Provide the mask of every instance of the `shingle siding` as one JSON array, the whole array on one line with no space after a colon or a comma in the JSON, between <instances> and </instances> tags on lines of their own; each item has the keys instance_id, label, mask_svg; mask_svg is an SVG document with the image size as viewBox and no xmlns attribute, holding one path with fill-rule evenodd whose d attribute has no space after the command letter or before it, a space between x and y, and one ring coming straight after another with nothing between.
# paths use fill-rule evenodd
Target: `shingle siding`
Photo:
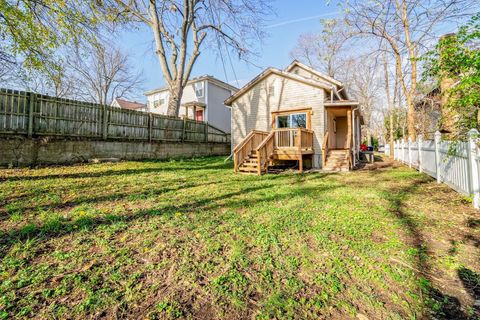
<instances>
[{"instance_id":1,"label":"shingle siding","mask_svg":"<svg viewBox=\"0 0 480 320\"><path fill-rule=\"evenodd\" d=\"M250 90L233 102L232 107L232 142L234 146L240 143L250 131L254 129L268 131L272 130L272 112L277 111L283 111L306 108L312 108L312 113L311 124L314 131L314 167L321 167L321 147L323 139L324 129L324 119L325 115L323 102L325 93L323 89L314 87L297 81L285 78L275 74L270 74L250 89ZM275 87L273 95L267 94L272 87Z\"/></svg>"}]
</instances>

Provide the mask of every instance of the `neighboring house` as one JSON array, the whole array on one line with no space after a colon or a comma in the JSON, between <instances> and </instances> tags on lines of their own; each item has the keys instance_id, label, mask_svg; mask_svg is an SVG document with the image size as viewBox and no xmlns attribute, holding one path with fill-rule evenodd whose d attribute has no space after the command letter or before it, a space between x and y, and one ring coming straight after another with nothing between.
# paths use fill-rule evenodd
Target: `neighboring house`
<instances>
[{"instance_id":1,"label":"neighboring house","mask_svg":"<svg viewBox=\"0 0 480 320\"><path fill-rule=\"evenodd\" d=\"M231 132L230 120L231 118L230 109L224 105L224 100L239 90L237 88L211 76L205 75L188 81L183 93L179 112L179 116L200 121L204 121L217 128L227 133ZM146 92L148 111L160 114L167 114L169 94L168 88L162 88Z\"/></svg>"},{"instance_id":2,"label":"neighboring house","mask_svg":"<svg viewBox=\"0 0 480 320\"><path fill-rule=\"evenodd\" d=\"M447 118L449 121L443 123L444 126L441 129L442 107L442 96L440 87L438 86L426 92L428 93L417 92L414 102L416 119L417 134L422 134L424 139L434 139L434 132L438 130L446 130L445 124L450 122L452 120Z\"/></svg>"},{"instance_id":3,"label":"neighboring house","mask_svg":"<svg viewBox=\"0 0 480 320\"><path fill-rule=\"evenodd\" d=\"M111 106L114 107L125 109L140 111L147 111L147 105L142 103L134 102L118 98L116 98L112 101Z\"/></svg>"},{"instance_id":4,"label":"neighboring house","mask_svg":"<svg viewBox=\"0 0 480 320\"><path fill-rule=\"evenodd\" d=\"M302 171L304 163L314 168L337 170L348 170L354 166L358 155L361 138L361 125L363 121L358 102L350 100L342 83L311 68L295 60L284 70L268 68L224 102L232 109L232 147L234 151L235 171L261 173L267 172L269 167L278 163L296 161Z\"/></svg>"}]
</instances>

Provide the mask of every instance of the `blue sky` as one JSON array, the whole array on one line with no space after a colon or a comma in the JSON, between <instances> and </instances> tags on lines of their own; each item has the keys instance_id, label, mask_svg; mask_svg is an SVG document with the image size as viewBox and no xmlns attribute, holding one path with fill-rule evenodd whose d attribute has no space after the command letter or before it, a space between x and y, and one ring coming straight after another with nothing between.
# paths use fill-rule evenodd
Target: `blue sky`
<instances>
[{"instance_id":1,"label":"blue sky","mask_svg":"<svg viewBox=\"0 0 480 320\"><path fill-rule=\"evenodd\" d=\"M307 32L312 32L320 30L320 18L331 18L338 14L340 10L334 1L315 0L278 0L273 3L275 13L264 23L268 26L265 31L269 34L259 48L259 57L253 60L254 66L238 60L232 55L232 63L226 58L226 73L223 68L221 60L217 59L213 52L203 51L192 73L193 77L201 75L209 74L235 85L237 78L242 86L265 68L270 66L282 68L288 65L291 61L289 54L295 45L300 34ZM163 86L164 82L158 61L152 51L152 37L149 29L128 32L118 41L131 57L131 61L137 69L141 71L145 80L144 89L147 90Z\"/></svg>"}]
</instances>

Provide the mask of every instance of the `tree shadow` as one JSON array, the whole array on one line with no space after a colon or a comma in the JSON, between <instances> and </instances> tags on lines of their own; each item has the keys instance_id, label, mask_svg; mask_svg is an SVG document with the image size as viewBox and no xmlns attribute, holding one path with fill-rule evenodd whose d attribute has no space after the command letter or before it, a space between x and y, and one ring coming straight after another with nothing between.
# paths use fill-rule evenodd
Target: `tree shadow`
<instances>
[{"instance_id":1,"label":"tree shadow","mask_svg":"<svg viewBox=\"0 0 480 320\"><path fill-rule=\"evenodd\" d=\"M162 206L136 211L132 213L101 216L90 217L86 217L75 220L59 220L53 229L49 224L35 225L28 225L20 228L16 228L2 233L0 230L0 255L5 255L15 243L22 242L28 239L36 238L40 242L45 242L50 239L81 231L83 229L94 230L100 226L112 224L120 221L128 223L138 220L160 215L172 215L178 212L183 214L218 209L224 207L233 207L250 206L256 204L280 200L289 198L293 195L287 192L282 194L273 193L269 197L259 193L257 197L253 196L254 193L263 190L271 189L276 187L276 183L268 183L262 185L243 188L240 190L223 194L218 196L198 198L183 204L174 204ZM324 192L336 188L336 186L323 186L321 187L312 187L302 188L302 193L318 195L319 192ZM253 195L246 198L246 194ZM242 196L242 198L237 198L237 196Z\"/></svg>"},{"instance_id":2,"label":"tree shadow","mask_svg":"<svg viewBox=\"0 0 480 320\"><path fill-rule=\"evenodd\" d=\"M211 160L209 161L186 161L189 166L174 167L166 166L151 168L117 170L109 169L100 171L90 172L68 173L62 174L64 173L35 176L16 176L10 177L0 176L0 183L14 181L29 181L55 179L64 179L69 178L73 179L78 178L97 178L124 175L135 175L160 172L175 170L182 171L193 171L218 170L227 169L233 166L229 163L219 162L214 163L214 165ZM152 163L161 163L158 161L149 161ZM142 161L142 163L149 162L147 161Z\"/></svg>"},{"instance_id":3,"label":"tree shadow","mask_svg":"<svg viewBox=\"0 0 480 320\"><path fill-rule=\"evenodd\" d=\"M406 202L411 194L422 192L419 190L422 185L430 183L432 179L423 179L423 176L421 180L415 179L407 186L400 188L388 188L382 192L384 199L388 200L390 206L390 210L405 228L408 236L408 244L416 249L415 259L416 263L415 271L419 272L421 277L427 280L421 287L422 291L426 296L424 302L430 313L429 318L440 319L451 319L468 320L479 319L476 317L466 313L462 308L462 306L458 298L447 294L434 287L431 283L431 277L432 269L428 260L428 254L430 249L422 233L414 219L408 213L405 206ZM465 278L472 279L472 277L478 280L478 274L473 277L472 273L463 272L459 275L460 279Z\"/></svg>"}]
</instances>

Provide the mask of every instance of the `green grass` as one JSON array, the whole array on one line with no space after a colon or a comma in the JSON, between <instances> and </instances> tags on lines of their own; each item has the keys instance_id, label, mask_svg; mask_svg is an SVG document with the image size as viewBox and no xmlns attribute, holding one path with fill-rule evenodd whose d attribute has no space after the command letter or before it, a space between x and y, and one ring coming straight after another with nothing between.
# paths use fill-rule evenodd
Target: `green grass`
<instances>
[{"instance_id":1,"label":"green grass","mask_svg":"<svg viewBox=\"0 0 480 320\"><path fill-rule=\"evenodd\" d=\"M155 162L130 162L0 171L0 318L165 318L255 318L259 319L322 318L356 318L360 313L372 319L416 319L432 313L445 315L445 297L458 296L467 317L474 316L475 311L467 306L471 292L458 286L447 292L438 289L443 284L434 281L456 281L463 270L471 283L478 281L478 262L470 257L478 252L478 218L461 196L406 167L338 174L311 173L303 175L293 173L258 176L234 175L230 163L224 163L222 158L201 158L187 161ZM469 240L459 233L453 235L445 231L461 226L468 231Z\"/></svg>"}]
</instances>

